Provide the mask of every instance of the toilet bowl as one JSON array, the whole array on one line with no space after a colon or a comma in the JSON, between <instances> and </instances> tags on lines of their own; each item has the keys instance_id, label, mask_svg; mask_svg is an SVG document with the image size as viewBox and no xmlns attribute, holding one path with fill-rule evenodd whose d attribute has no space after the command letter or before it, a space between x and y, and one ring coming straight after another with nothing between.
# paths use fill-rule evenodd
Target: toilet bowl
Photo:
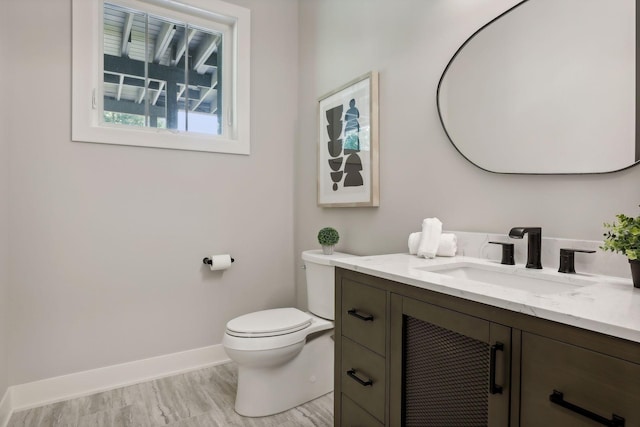
<instances>
[{"instance_id":1,"label":"toilet bowl","mask_svg":"<svg viewBox=\"0 0 640 427\"><path fill-rule=\"evenodd\" d=\"M305 262L309 313L295 308L278 308L250 313L228 321L223 341L224 348L228 356L238 364L238 380L235 409L240 415L252 417L266 416L282 412L323 395L333 390L333 369L334 347L333 338L334 300L334 268L329 263L333 259L351 256L343 253L323 255L321 251L304 251L302 257Z\"/></svg>"}]
</instances>

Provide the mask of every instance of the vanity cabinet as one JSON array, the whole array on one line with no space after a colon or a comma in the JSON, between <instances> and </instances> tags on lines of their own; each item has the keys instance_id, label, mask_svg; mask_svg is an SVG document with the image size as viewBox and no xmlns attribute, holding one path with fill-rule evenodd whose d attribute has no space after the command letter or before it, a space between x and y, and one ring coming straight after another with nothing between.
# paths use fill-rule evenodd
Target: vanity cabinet
<instances>
[{"instance_id":1,"label":"vanity cabinet","mask_svg":"<svg viewBox=\"0 0 640 427\"><path fill-rule=\"evenodd\" d=\"M640 426L640 365L534 334L522 333L522 351L521 426L528 427L609 425L614 426Z\"/></svg>"},{"instance_id":2,"label":"vanity cabinet","mask_svg":"<svg viewBox=\"0 0 640 427\"><path fill-rule=\"evenodd\" d=\"M640 344L542 319L341 268L336 268L335 425L347 427L412 426L552 426L640 426Z\"/></svg>"},{"instance_id":3,"label":"vanity cabinet","mask_svg":"<svg viewBox=\"0 0 640 427\"><path fill-rule=\"evenodd\" d=\"M349 415L344 419L343 425L364 426L384 425L386 413L387 389L387 370L386 366L388 293L384 290L344 278L339 287L339 298L341 302L340 315L337 323L340 327L340 332L336 334L336 362L341 368L336 370L335 384L339 384L341 395L336 395L335 399L342 399L345 403L345 408L352 408L344 412Z\"/></svg>"},{"instance_id":4,"label":"vanity cabinet","mask_svg":"<svg viewBox=\"0 0 640 427\"><path fill-rule=\"evenodd\" d=\"M355 403L344 394L342 396L342 425L346 426L361 427L383 427L384 425L378 420Z\"/></svg>"},{"instance_id":5,"label":"vanity cabinet","mask_svg":"<svg viewBox=\"0 0 640 427\"><path fill-rule=\"evenodd\" d=\"M383 290L347 279L342 283L342 293L341 329L343 336L384 357L386 346L387 293Z\"/></svg>"},{"instance_id":6,"label":"vanity cabinet","mask_svg":"<svg viewBox=\"0 0 640 427\"><path fill-rule=\"evenodd\" d=\"M390 365L403 367L391 373L396 377L391 393L403 396L399 405L400 412L395 412L390 419L391 425L403 425L409 427L438 426L508 426L510 383L511 328L479 318L407 297L394 298L393 304L402 304L397 310L395 326L390 333L397 338L402 351L391 357Z\"/></svg>"}]
</instances>

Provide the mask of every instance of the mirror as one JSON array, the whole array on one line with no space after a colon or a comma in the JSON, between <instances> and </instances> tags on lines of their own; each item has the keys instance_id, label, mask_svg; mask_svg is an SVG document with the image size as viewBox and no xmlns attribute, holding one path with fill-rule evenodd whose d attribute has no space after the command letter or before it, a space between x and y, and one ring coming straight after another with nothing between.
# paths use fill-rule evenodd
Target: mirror
<instances>
[{"instance_id":1,"label":"mirror","mask_svg":"<svg viewBox=\"0 0 640 427\"><path fill-rule=\"evenodd\" d=\"M441 122L451 142L464 157L475 165L490 172L521 174L571 174L612 172L632 166L640 161L640 143L636 134L636 0L524 0L479 29L459 48L445 69L438 86L437 104Z\"/></svg>"}]
</instances>

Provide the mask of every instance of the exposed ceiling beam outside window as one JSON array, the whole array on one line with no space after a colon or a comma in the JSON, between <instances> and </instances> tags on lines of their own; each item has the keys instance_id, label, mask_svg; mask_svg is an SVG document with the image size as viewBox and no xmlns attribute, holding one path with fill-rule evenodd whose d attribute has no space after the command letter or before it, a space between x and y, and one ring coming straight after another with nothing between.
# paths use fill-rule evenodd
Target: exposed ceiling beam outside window
<instances>
[{"instance_id":1,"label":"exposed ceiling beam outside window","mask_svg":"<svg viewBox=\"0 0 640 427\"><path fill-rule=\"evenodd\" d=\"M159 89L157 90L155 95L152 101L152 105L156 105L159 98L161 94L164 89L165 83L163 80L160 84Z\"/></svg>"},{"instance_id":2,"label":"exposed ceiling beam outside window","mask_svg":"<svg viewBox=\"0 0 640 427\"><path fill-rule=\"evenodd\" d=\"M165 53L168 47L176 32L175 24L164 23L162 28L158 35L156 40L155 47L154 62L158 63Z\"/></svg>"},{"instance_id":3,"label":"exposed ceiling beam outside window","mask_svg":"<svg viewBox=\"0 0 640 427\"><path fill-rule=\"evenodd\" d=\"M146 87L142 87L140 90L140 91L137 101L136 99L136 103L140 104L143 102L146 92Z\"/></svg>"},{"instance_id":4,"label":"exposed ceiling beam outside window","mask_svg":"<svg viewBox=\"0 0 640 427\"><path fill-rule=\"evenodd\" d=\"M119 80L117 94L117 101L120 101L124 84L124 80L125 76L124 75L120 75Z\"/></svg>"},{"instance_id":5,"label":"exposed ceiling beam outside window","mask_svg":"<svg viewBox=\"0 0 640 427\"><path fill-rule=\"evenodd\" d=\"M192 65L192 69L196 70L203 65L215 50L216 50L219 39L220 41L220 36L211 34L207 36L207 38L199 47Z\"/></svg>"},{"instance_id":6,"label":"exposed ceiling beam outside window","mask_svg":"<svg viewBox=\"0 0 640 427\"><path fill-rule=\"evenodd\" d=\"M123 27L122 37L121 50L121 56L128 56L129 44L130 36L133 23L134 19L134 15L131 13L127 13L125 19Z\"/></svg>"},{"instance_id":7,"label":"exposed ceiling beam outside window","mask_svg":"<svg viewBox=\"0 0 640 427\"><path fill-rule=\"evenodd\" d=\"M185 41L185 36L183 36L177 45L176 56L172 61L172 65L176 65L180 60L184 54L186 47L191 41L198 31L194 29L189 29Z\"/></svg>"}]
</instances>

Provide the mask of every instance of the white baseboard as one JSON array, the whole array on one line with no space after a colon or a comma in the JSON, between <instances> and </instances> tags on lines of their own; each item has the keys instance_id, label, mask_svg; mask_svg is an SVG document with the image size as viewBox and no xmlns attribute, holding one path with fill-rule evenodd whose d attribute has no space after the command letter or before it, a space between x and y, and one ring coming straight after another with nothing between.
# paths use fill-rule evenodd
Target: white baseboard
<instances>
[{"instance_id":1,"label":"white baseboard","mask_svg":"<svg viewBox=\"0 0 640 427\"><path fill-rule=\"evenodd\" d=\"M6 427L12 414L11 390L9 387L0 401L0 427Z\"/></svg>"},{"instance_id":2,"label":"white baseboard","mask_svg":"<svg viewBox=\"0 0 640 427\"><path fill-rule=\"evenodd\" d=\"M220 364L230 361L221 344L125 363L71 374L23 384L11 386L0 404L0 427L5 427L2 423L4 404L10 409L9 415L15 411L22 410L122 387Z\"/></svg>"}]
</instances>

